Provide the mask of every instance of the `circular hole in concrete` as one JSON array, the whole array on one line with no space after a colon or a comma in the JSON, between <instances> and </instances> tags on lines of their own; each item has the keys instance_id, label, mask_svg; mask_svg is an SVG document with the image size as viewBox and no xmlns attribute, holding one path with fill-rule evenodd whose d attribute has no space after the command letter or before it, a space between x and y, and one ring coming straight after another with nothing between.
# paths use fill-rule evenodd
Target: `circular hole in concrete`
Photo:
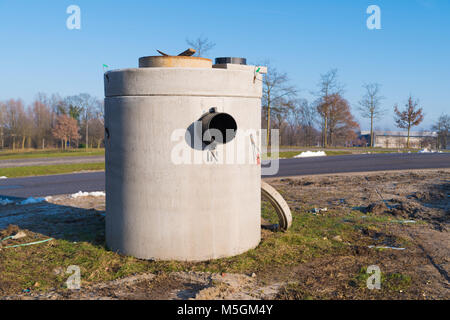
<instances>
[{"instance_id":1,"label":"circular hole in concrete","mask_svg":"<svg viewBox=\"0 0 450 320\"><path fill-rule=\"evenodd\" d=\"M220 141L214 135L214 131L212 133L211 142L216 141L214 142L221 143L227 143L234 139L236 132L237 128L237 124L234 118L230 115L226 113L212 113L211 116L208 127L209 130L217 130L221 133L222 139L224 141Z\"/></svg>"}]
</instances>

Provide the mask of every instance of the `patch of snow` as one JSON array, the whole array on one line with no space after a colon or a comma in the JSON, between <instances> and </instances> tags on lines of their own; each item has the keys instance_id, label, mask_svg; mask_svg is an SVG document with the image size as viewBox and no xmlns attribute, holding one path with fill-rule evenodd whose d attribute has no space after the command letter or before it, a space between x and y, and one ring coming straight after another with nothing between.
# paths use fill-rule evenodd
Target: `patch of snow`
<instances>
[{"instance_id":1,"label":"patch of snow","mask_svg":"<svg viewBox=\"0 0 450 320\"><path fill-rule=\"evenodd\" d=\"M414 223L416 223L416 221L414 220L394 220L394 222L405 224Z\"/></svg>"},{"instance_id":2,"label":"patch of snow","mask_svg":"<svg viewBox=\"0 0 450 320\"><path fill-rule=\"evenodd\" d=\"M8 199L0 199L0 205L5 206L9 204L13 203L13 201Z\"/></svg>"},{"instance_id":3,"label":"patch of snow","mask_svg":"<svg viewBox=\"0 0 450 320\"><path fill-rule=\"evenodd\" d=\"M43 202L47 201L46 200L45 198L36 198L30 197L22 201L15 203L18 205L22 205L35 204Z\"/></svg>"},{"instance_id":4,"label":"patch of snow","mask_svg":"<svg viewBox=\"0 0 450 320\"><path fill-rule=\"evenodd\" d=\"M383 249L390 249L395 250L399 250L401 251L406 249L404 248L400 248L388 246L368 246L368 248Z\"/></svg>"},{"instance_id":5,"label":"patch of snow","mask_svg":"<svg viewBox=\"0 0 450 320\"><path fill-rule=\"evenodd\" d=\"M302 152L302 153L294 157L295 158L300 158L313 157L317 157L326 156L326 153L323 151L319 151L315 152L311 151L305 151L307 152Z\"/></svg>"},{"instance_id":6,"label":"patch of snow","mask_svg":"<svg viewBox=\"0 0 450 320\"><path fill-rule=\"evenodd\" d=\"M101 191L91 192L86 192L78 191L80 192L71 195L71 198L88 197L86 196L98 197L105 196L105 192Z\"/></svg>"},{"instance_id":7,"label":"patch of snow","mask_svg":"<svg viewBox=\"0 0 450 320\"><path fill-rule=\"evenodd\" d=\"M10 204L21 205L35 204L39 203L46 202L49 197L43 198L38 198L30 197L26 199L18 202L14 202L14 201L7 198L3 199L0 199L0 205L5 206Z\"/></svg>"},{"instance_id":8,"label":"patch of snow","mask_svg":"<svg viewBox=\"0 0 450 320\"><path fill-rule=\"evenodd\" d=\"M429 148L425 148L421 150L417 153L443 153L442 151L427 149Z\"/></svg>"},{"instance_id":9,"label":"patch of snow","mask_svg":"<svg viewBox=\"0 0 450 320\"><path fill-rule=\"evenodd\" d=\"M44 198L38 198L30 197L22 201L15 203L18 205L23 205L34 204L44 202L47 200Z\"/></svg>"}]
</instances>

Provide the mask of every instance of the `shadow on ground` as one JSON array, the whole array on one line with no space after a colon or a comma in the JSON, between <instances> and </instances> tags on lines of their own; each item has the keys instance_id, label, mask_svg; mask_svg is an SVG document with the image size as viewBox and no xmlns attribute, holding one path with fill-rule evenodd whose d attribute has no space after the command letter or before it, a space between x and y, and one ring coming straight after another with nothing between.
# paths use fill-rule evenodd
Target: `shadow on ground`
<instances>
[{"instance_id":1,"label":"shadow on ground","mask_svg":"<svg viewBox=\"0 0 450 320\"><path fill-rule=\"evenodd\" d=\"M94 208L87 208L63 205L45 201L38 203L21 205L20 202L27 200L23 198L0 196L0 201L7 199L13 202L6 205L0 206L0 230L5 229L10 225L16 225L21 229L25 229L57 239L65 240L73 242L88 242L95 245L105 245L105 236L104 232L105 222L105 211ZM89 206L89 199L83 199L85 205Z\"/></svg>"}]
</instances>

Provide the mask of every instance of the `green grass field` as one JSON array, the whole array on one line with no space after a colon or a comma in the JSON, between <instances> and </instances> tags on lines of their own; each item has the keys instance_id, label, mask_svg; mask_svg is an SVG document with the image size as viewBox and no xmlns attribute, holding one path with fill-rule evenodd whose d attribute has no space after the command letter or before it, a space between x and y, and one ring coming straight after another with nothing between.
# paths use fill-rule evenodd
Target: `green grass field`
<instances>
[{"instance_id":1,"label":"green grass field","mask_svg":"<svg viewBox=\"0 0 450 320\"><path fill-rule=\"evenodd\" d=\"M346 246L341 242L330 240L333 236L340 234L345 240L355 236L357 231L353 223L343 222L342 217L330 213L322 218L305 212L294 212L294 218L292 228L287 232L275 232L265 231L261 244L256 248L238 256L227 258L196 263L191 262L161 261L146 261L120 255L106 249L104 237L104 220L89 223L94 228L92 232L80 234L76 242L63 239L58 239L38 245L0 250L0 283L9 283L13 292L19 291L25 288L30 288L34 291L39 291L51 288L64 288L67 275L63 274L58 275L53 272L56 268L66 268L71 265L80 265L83 285L101 281L107 281L142 272L162 273L176 271L235 272L239 273L268 272L274 268L290 266L323 254L341 252L347 250ZM274 210L267 202L263 202L262 215L267 221L277 222L276 214ZM44 235L33 234L26 238L22 242L38 241L49 237ZM34 286L35 282L39 283L39 287ZM2 236L10 235L3 232Z\"/></svg>"},{"instance_id":2,"label":"green grass field","mask_svg":"<svg viewBox=\"0 0 450 320\"><path fill-rule=\"evenodd\" d=\"M15 159L43 158L67 157L76 156L100 156L105 154L105 150L103 148L99 149L94 149L80 149L60 150L56 149L40 150L36 150L14 151L10 150L4 151L0 151L0 160Z\"/></svg>"},{"instance_id":3,"label":"green grass field","mask_svg":"<svg viewBox=\"0 0 450 320\"><path fill-rule=\"evenodd\" d=\"M263 231L261 243L258 247L238 256L202 262L146 261L127 256L123 256L108 250L105 245L104 232L104 217L90 213L85 218L90 227L89 232L77 229L76 242L68 239L58 239L38 245L0 250L0 282L8 288L2 288L8 292L19 292L26 287L34 291L43 291L53 288L65 289L66 274L55 274L54 270L60 268L64 270L71 265L78 265L81 269L82 285L112 280L138 273L148 272L162 274L177 271L195 271L202 272L258 274L262 275L303 263L326 254L345 254L352 249L345 243L358 241L363 246L359 230L364 227L376 229L383 223L389 223L388 218L381 221L370 219L359 219L363 214L358 211L344 212L329 210L326 215L312 215L309 208L293 209L293 225L287 232ZM269 203L264 201L262 205L262 216L266 221L277 223L278 219L274 210ZM30 236L20 241L24 243L48 238L48 236L26 232ZM17 232L4 230L0 235L4 237ZM338 235L344 240L338 241L332 239Z\"/></svg>"},{"instance_id":4,"label":"green grass field","mask_svg":"<svg viewBox=\"0 0 450 320\"><path fill-rule=\"evenodd\" d=\"M7 178L11 178L33 176L51 175L58 174L70 173L82 171L97 171L105 169L105 163L103 162L101 163L91 163L69 164L54 165L42 166L30 166L20 167L4 168L0 168L0 176L6 176Z\"/></svg>"}]
</instances>

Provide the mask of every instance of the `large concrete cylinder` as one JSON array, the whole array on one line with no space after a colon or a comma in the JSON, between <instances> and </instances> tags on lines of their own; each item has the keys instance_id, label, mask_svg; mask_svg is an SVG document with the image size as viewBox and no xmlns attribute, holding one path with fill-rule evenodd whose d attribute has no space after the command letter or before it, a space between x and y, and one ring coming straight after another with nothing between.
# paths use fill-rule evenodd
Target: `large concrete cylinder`
<instances>
[{"instance_id":1,"label":"large concrete cylinder","mask_svg":"<svg viewBox=\"0 0 450 320\"><path fill-rule=\"evenodd\" d=\"M260 241L260 205L261 170L259 160L262 82L260 74L255 67L222 64L211 67L158 67L127 69L110 71L105 74L106 207L106 245L113 251L143 259L198 261L237 255L257 246ZM237 129L229 141L201 143L204 126L215 125L211 118L216 115L220 116L214 120L224 127L236 125Z\"/></svg>"}]
</instances>

